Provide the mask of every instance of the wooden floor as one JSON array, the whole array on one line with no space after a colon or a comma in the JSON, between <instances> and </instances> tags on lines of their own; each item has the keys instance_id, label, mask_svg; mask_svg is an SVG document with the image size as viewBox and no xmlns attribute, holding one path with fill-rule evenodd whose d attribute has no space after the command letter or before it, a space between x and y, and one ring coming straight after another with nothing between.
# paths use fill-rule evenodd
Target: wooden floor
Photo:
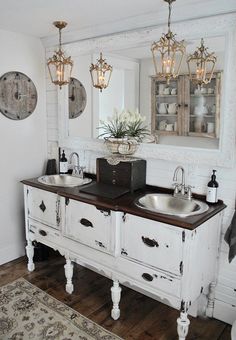
<instances>
[{"instance_id":1,"label":"wooden floor","mask_svg":"<svg viewBox=\"0 0 236 340\"><path fill-rule=\"evenodd\" d=\"M23 277L51 295L102 326L123 338L131 340L135 339L142 340L154 339L163 340L177 340L176 322L179 312L156 301L123 286L120 306L121 310L121 316L119 320L115 321L110 317L111 303L110 293L111 281L87 269L75 264L73 280L74 286L74 292L70 295L66 293L64 288L65 284L64 270L63 266L65 262L63 257L59 256L51 255L48 261L37 262L35 272L29 273L26 268L26 258L24 257L4 265L0 266L0 284L1 286L18 278ZM190 318L191 322L187 340L199 339L203 340L230 340L230 326L220 321L213 319Z\"/></svg>"}]
</instances>

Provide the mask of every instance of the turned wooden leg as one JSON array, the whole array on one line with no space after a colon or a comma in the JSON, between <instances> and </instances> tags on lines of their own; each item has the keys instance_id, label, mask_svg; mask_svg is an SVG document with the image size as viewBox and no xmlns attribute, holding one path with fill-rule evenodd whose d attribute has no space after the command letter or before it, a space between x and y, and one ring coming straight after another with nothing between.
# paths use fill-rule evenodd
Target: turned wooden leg
<instances>
[{"instance_id":1,"label":"turned wooden leg","mask_svg":"<svg viewBox=\"0 0 236 340\"><path fill-rule=\"evenodd\" d=\"M216 282L214 281L212 282L211 282L209 286L208 301L206 310L206 314L207 316L212 318L213 316L214 305L215 297Z\"/></svg>"},{"instance_id":2,"label":"turned wooden leg","mask_svg":"<svg viewBox=\"0 0 236 340\"><path fill-rule=\"evenodd\" d=\"M35 267L33 260L34 252L34 247L31 240L28 240L27 243L26 249L26 253L28 258L28 262L27 267L30 272L34 271Z\"/></svg>"},{"instance_id":3,"label":"turned wooden leg","mask_svg":"<svg viewBox=\"0 0 236 340\"><path fill-rule=\"evenodd\" d=\"M181 311L180 316L177 320L177 330L179 338L179 340L185 340L188 333L189 326L190 322L188 318L187 319L187 314L186 312L182 312Z\"/></svg>"},{"instance_id":4,"label":"turned wooden leg","mask_svg":"<svg viewBox=\"0 0 236 340\"><path fill-rule=\"evenodd\" d=\"M70 295L73 291L73 286L72 282L73 272L73 265L70 259L68 258L66 258L66 264L64 265L66 280L67 278L66 288L66 290Z\"/></svg>"},{"instance_id":5,"label":"turned wooden leg","mask_svg":"<svg viewBox=\"0 0 236 340\"><path fill-rule=\"evenodd\" d=\"M119 286L119 282L118 280L114 280L113 282L113 286L111 288L111 296L113 304L113 307L111 311L111 317L115 320L119 319L120 315L119 302L120 302L121 294L121 287Z\"/></svg>"}]
</instances>

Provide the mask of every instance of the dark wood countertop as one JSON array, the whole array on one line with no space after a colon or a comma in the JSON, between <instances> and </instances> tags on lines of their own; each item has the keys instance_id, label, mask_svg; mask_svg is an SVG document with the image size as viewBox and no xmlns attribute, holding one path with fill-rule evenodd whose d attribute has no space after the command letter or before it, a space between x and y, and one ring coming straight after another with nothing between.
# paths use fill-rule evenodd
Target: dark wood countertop
<instances>
[{"instance_id":1,"label":"dark wood countertop","mask_svg":"<svg viewBox=\"0 0 236 340\"><path fill-rule=\"evenodd\" d=\"M81 187L76 187L70 188L50 186L39 183L36 177L32 179L24 180L21 182L26 185L34 187L47 191L55 193L61 196L94 205L99 209L106 209L128 213L153 220L183 228L193 230L200 225L227 207L220 199L217 204L208 204L209 208L207 212L200 214L187 217L184 218L175 216L156 213L139 208L135 205L135 201L140 197L148 193L173 193L174 190L151 186L148 185L143 189L138 190L133 193L126 194L116 199L110 199L86 193L80 191ZM201 200L205 202L205 196L201 195L193 194L194 198Z\"/></svg>"}]
</instances>

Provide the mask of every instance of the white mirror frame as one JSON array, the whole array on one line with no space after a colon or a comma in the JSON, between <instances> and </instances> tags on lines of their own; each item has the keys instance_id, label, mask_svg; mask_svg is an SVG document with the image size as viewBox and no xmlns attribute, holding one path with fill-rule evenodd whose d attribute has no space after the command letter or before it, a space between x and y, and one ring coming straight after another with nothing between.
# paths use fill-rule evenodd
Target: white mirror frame
<instances>
[{"instance_id":1,"label":"white mirror frame","mask_svg":"<svg viewBox=\"0 0 236 340\"><path fill-rule=\"evenodd\" d=\"M135 156L140 157L174 161L185 163L198 164L206 164L214 166L233 167L235 159L236 115L236 29L235 25L236 19L236 13L222 15L177 23L172 25L172 29L177 35L179 39L191 40L199 39L206 36L206 32L210 32L208 37L225 36L225 51L224 66L222 88L222 95L220 133L220 142L219 149L206 149L177 146L158 144L141 144ZM136 47L140 44L147 45L158 39L167 27L158 27L128 32L75 42L67 45L71 55L78 56L79 54L92 53L102 50L104 52L111 50L114 45L119 49ZM93 152L105 150L104 141L87 138L73 138L69 136L68 125L68 101L67 86L58 91L59 145L66 147L93 151Z\"/></svg>"}]
</instances>

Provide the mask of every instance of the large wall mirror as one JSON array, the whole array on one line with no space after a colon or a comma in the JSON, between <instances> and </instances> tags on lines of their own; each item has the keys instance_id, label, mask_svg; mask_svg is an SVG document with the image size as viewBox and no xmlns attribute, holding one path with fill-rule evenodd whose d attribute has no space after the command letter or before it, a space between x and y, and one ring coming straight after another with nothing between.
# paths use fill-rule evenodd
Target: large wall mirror
<instances>
[{"instance_id":1,"label":"large wall mirror","mask_svg":"<svg viewBox=\"0 0 236 340\"><path fill-rule=\"evenodd\" d=\"M150 49L151 43L159 38L165 28L157 28L150 30L144 30L105 37L71 44L67 45L67 52L72 55L74 62L73 76L81 82L86 90L87 102L86 108L80 116L73 120L68 119L68 94L66 89L59 91L60 109L60 136L63 143L73 144L80 141L81 146L86 139L87 148L91 148L100 132L98 128L101 120L105 120L113 114L114 109L121 111L126 108L132 111L138 109L140 113L146 117L145 123L153 134L158 135L158 145L147 146L143 145L141 149L149 148L152 158L156 151L157 156L166 159L172 159L182 152L184 158L192 159L193 154L197 162L205 158L214 164L223 163L226 158L231 162L233 157L227 150L225 142L233 141L234 133L230 124L230 117L232 108L234 81L232 74L232 68L236 69L231 57L235 54L235 45L231 43L234 38L231 21L214 23L214 18L193 21L195 23L188 22L184 25L178 24L173 27L178 36L185 39L187 54L192 53L200 43L200 39L203 38L210 51L214 51L217 57L217 61L212 82L199 92L198 88L189 80L186 60L183 60L179 79L171 81L169 85L155 77L153 62ZM109 87L101 92L92 87L89 69L91 62L95 62L99 55L101 50L108 63L114 67ZM201 111L201 122L199 118L199 111ZM189 152L183 151L185 147Z\"/></svg>"}]
</instances>

